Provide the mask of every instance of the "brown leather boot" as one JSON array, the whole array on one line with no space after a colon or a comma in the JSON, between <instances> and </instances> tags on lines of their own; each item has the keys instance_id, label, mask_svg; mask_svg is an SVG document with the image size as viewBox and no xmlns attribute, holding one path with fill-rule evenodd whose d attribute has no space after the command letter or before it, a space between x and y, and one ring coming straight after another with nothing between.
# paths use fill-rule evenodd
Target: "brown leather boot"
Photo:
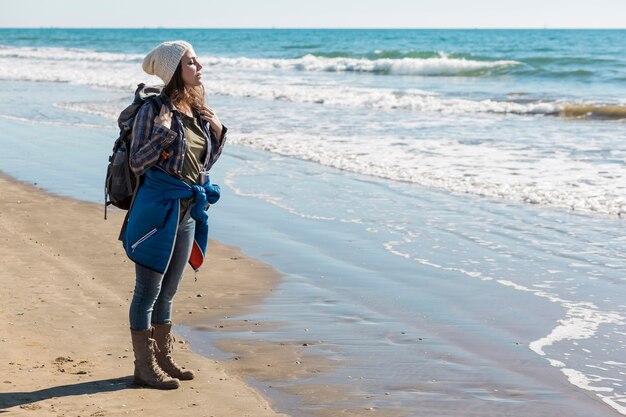
<instances>
[{"instance_id":1,"label":"brown leather boot","mask_svg":"<svg viewBox=\"0 0 626 417\"><path fill-rule=\"evenodd\" d=\"M162 370L166 372L169 376L183 380L193 380L195 375L193 371L184 369L175 363L175 362L171 356L175 340L171 332L172 323L159 324L153 323L153 337L156 341L158 349L156 356L157 363Z\"/></svg>"},{"instance_id":2,"label":"brown leather boot","mask_svg":"<svg viewBox=\"0 0 626 417\"><path fill-rule=\"evenodd\" d=\"M178 379L169 377L157 364L155 355L158 349L155 340L151 337L152 329L141 331L131 329L131 333L135 362L134 379L136 384L152 387L158 389L174 389L178 388L180 384Z\"/></svg>"}]
</instances>

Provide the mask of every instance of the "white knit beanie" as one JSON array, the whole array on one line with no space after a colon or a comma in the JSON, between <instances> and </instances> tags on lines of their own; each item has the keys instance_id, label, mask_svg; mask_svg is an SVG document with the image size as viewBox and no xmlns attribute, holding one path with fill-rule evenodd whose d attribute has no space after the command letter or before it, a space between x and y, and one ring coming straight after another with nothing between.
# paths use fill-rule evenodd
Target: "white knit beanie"
<instances>
[{"instance_id":1,"label":"white knit beanie","mask_svg":"<svg viewBox=\"0 0 626 417\"><path fill-rule=\"evenodd\" d=\"M165 85L169 83L182 57L187 49L191 49L192 45L185 41L178 40L176 41L170 41L162 43L148 53L144 59L143 64L143 70L150 75L155 75L162 79Z\"/></svg>"}]
</instances>

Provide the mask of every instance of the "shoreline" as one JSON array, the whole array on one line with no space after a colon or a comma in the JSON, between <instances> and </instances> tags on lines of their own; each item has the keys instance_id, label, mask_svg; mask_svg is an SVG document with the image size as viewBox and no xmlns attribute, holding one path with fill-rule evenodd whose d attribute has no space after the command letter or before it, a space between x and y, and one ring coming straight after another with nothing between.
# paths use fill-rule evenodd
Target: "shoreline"
<instances>
[{"instance_id":1,"label":"shoreline","mask_svg":"<svg viewBox=\"0 0 626 417\"><path fill-rule=\"evenodd\" d=\"M134 286L134 271L117 238L124 211L110 210L107 221L102 221L102 206L52 194L0 173L0 222L3 269L0 274L5 296L0 311L0 354L4 359L1 363L0 413L11 415L36 410L38 415L89 415L93 416L165 414L175 416L191 415L240 416L285 416L272 410L268 402L222 363L192 352L185 343L177 342L175 349L179 363L197 372L196 380L182 382L180 389L166 392L152 389L137 390L132 384L133 356L128 328L128 305ZM188 267L175 301L173 324L209 323L218 317L233 316L255 304L269 293L280 279L279 273L266 264L247 257L237 248L210 241L206 263L194 279L194 272Z\"/></svg>"},{"instance_id":2,"label":"shoreline","mask_svg":"<svg viewBox=\"0 0 626 417\"><path fill-rule=\"evenodd\" d=\"M281 277L272 267L244 256L237 248L210 241L206 262L195 283L192 269L188 269L176 299L174 319L181 329L201 330L212 344L229 358L217 360L205 358L192 340L176 349L178 363L197 371L198 379L182 384L181 389L165 393L153 389L130 393L133 367L126 313L134 284L132 262L127 259L116 236L125 213L115 209L104 222L102 205L56 195L0 173L0 224L4 269L0 274L8 300L0 309L0 354L6 359L1 368L0 414L36 410L38 415L146 415L150 412L200 416L286 416L271 409L271 403L287 415L328 417L336 415L398 417L411 414L412 407L404 407L402 396L418 396L419 407L433 415L456 415L467 396L461 389L478 398L466 415L521 415L543 410L546 416L568 411L571 415L616 414L590 392L567 384L558 370L546 366L544 360L528 353L511 357L513 366L527 369L516 383L502 385L497 376L506 369L489 367L476 381L454 379L458 370L478 363L463 356L439 356L451 346L462 346L465 352L485 350L486 346L456 339L454 334L439 336L441 321L421 322L420 330L398 335L388 334L390 345L424 346L424 352L412 358L422 365L418 380L406 382L397 393L391 386L376 396L357 384L363 377L339 381L336 375L320 384L306 378L335 369L343 361L311 354L329 349L328 340L301 329L278 341L253 333L281 325L265 317L260 324L237 316L251 314L270 293L285 292L277 287ZM501 348L495 358L501 363L515 348L496 343ZM40 274L37 284L23 281L29 276L25 271ZM78 239L60 243L55 237L67 234ZM374 316L365 318L368 327L382 322ZM243 339L221 336L233 332L249 335ZM266 236L263 250L271 252L271 237ZM454 281L455 285L473 286L471 282ZM432 296L438 293L436 285L427 292ZM313 293L306 300L320 302ZM344 312L340 318L354 320ZM460 287L453 294L466 294ZM381 398L394 403L382 404ZM216 344L211 335L219 335Z\"/></svg>"}]
</instances>

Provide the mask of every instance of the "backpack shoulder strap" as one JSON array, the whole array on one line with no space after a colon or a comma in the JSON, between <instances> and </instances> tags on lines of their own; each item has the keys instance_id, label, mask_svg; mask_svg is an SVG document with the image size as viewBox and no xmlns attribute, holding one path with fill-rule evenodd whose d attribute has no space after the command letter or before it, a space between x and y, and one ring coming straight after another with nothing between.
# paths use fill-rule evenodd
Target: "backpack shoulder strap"
<instances>
[{"instance_id":1,"label":"backpack shoulder strap","mask_svg":"<svg viewBox=\"0 0 626 417\"><path fill-rule=\"evenodd\" d=\"M149 98L145 101L149 102L154 112L157 116L160 112L160 108L163 103L163 100L159 97L161 96L154 96Z\"/></svg>"}]
</instances>

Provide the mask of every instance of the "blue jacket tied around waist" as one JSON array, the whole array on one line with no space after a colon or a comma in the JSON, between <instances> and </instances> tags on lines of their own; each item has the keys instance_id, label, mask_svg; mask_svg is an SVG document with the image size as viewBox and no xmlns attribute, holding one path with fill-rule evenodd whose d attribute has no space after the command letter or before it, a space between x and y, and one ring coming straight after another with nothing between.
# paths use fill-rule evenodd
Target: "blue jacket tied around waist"
<instances>
[{"instance_id":1,"label":"blue jacket tied around waist","mask_svg":"<svg viewBox=\"0 0 626 417\"><path fill-rule=\"evenodd\" d=\"M204 186L196 185L191 186L181 180L166 173L160 169L154 167L146 172L144 181L138 191L131 209L123 236L123 246L129 258L139 264L163 274L166 270L172 253L177 232L180 215L180 198L193 198L194 202L190 212L192 219L196 220L194 242L189 261L190 265L196 270L201 266L205 256L208 239L208 215L205 210L206 204L213 204L220 199L220 187L207 181Z\"/></svg>"}]
</instances>

